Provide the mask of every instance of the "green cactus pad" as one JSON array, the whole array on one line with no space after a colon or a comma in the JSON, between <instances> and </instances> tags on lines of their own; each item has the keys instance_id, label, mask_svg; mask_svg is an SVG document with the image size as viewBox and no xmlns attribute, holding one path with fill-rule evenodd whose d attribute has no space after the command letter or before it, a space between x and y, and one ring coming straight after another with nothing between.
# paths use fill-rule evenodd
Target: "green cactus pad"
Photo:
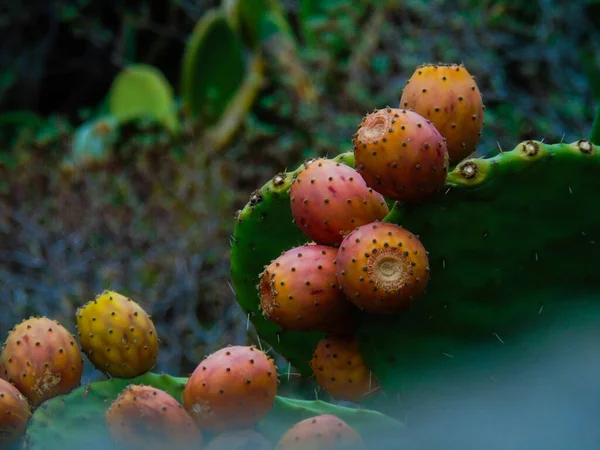
<instances>
[{"instance_id":1,"label":"green cactus pad","mask_svg":"<svg viewBox=\"0 0 600 450\"><path fill-rule=\"evenodd\" d=\"M106 162L111 156L113 148L117 141L120 129L118 119L111 115L106 115L84 123L76 129L73 137L71 151L65 158L62 164L62 168L66 170L85 167L94 164Z\"/></svg>"},{"instance_id":2,"label":"green cactus pad","mask_svg":"<svg viewBox=\"0 0 600 450\"><path fill-rule=\"evenodd\" d=\"M28 427L24 442L25 447L29 449L60 450L70 450L81 449L96 450L105 449L110 450L114 448L105 424L104 413L125 387L131 384L142 384L156 387L167 392L180 402L187 378L178 378L167 375L147 374L130 380L118 379L95 382L77 389L67 395L54 398L45 402L36 410ZM257 425L257 429L269 439L276 441L284 431L297 422L313 415L325 413L334 414L346 421L366 436L386 431L391 432L403 429L403 424L377 412L366 410L358 410L333 405L320 401L308 401L277 397L272 411Z\"/></svg>"},{"instance_id":3,"label":"green cactus pad","mask_svg":"<svg viewBox=\"0 0 600 450\"><path fill-rule=\"evenodd\" d=\"M181 128L176 115L176 105L173 94L173 89L161 71L152 66L140 64L128 67L118 74L111 87L108 98L110 114L122 123L138 118L151 117L163 124L166 129L173 133L177 133Z\"/></svg>"},{"instance_id":4,"label":"green cactus pad","mask_svg":"<svg viewBox=\"0 0 600 450\"><path fill-rule=\"evenodd\" d=\"M522 142L514 149L489 159L475 159L462 162L448 175L445 192L425 204L410 207L397 205L385 220L398 224L418 235L428 252L431 276L426 295L417 301L409 312L391 317L367 316L360 333L364 357L388 393L403 393L405 397L420 386L430 389L479 360L474 366L493 377L494 367L508 353L517 354L538 345L542 337L538 332L548 332L560 323L581 323L582 314L598 314L600 305L598 291L600 284L600 252L597 247L600 237L600 205L594 199L600 173L600 149L584 140L570 144L548 145L533 141Z\"/></svg>"},{"instance_id":5,"label":"green cactus pad","mask_svg":"<svg viewBox=\"0 0 600 450\"><path fill-rule=\"evenodd\" d=\"M261 42L268 38L275 32L281 32L292 38L293 33L284 16L284 9L278 0L225 0L223 5L232 28L242 36L247 45L254 48L260 45Z\"/></svg>"},{"instance_id":6,"label":"green cactus pad","mask_svg":"<svg viewBox=\"0 0 600 450\"><path fill-rule=\"evenodd\" d=\"M549 145L528 140L492 158L462 161L449 175L443 192L421 205L406 206L396 205L385 220L396 223L417 234L430 254L431 279L425 296L418 300L410 312L393 316L366 316L359 332L363 354L388 395L412 390L431 373L439 374L449 367L459 368L466 358L461 358L461 352L491 345L502 348L504 341L516 346L518 331L532 331L569 311L568 303L581 299L576 310L600 304L591 292L600 285L600 252L596 250L600 225L600 204L594 200L600 174L600 149L585 141L568 144ZM277 339L278 327L260 316L257 280L262 268L282 252L308 241L291 221L288 189L295 171L277 176L253 196L250 203L240 212L235 230L232 254L232 274L239 303L252 320L260 336L305 373L310 373L307 365L320 334L284 333ZM352 165L352 156L349 152L336 158Z\"/></svg>"},{"instance_id":7,"label":"green cactus pad","mask_svg":"<svg viewBox=\"0 0 600 450\"><path fill-rule=\"evenodd\" d=\"M277 325L265 318L259 308L260 300L257 288L260 272L284 251L310 242L292 221L292 216L290 206L289 189L294 176L302 169L301 165L296 171L278 174L261 188L253 193L249 203L236 214L236 224L232 241L231 260L231 275L239 304L252 322L261 338L265 340L277 351L284 355L297 369L303 376L312 374L309 364L313 350L319 340L325 335L321 333L291 332L284 331ZM340 155L339 160L353 165L353 154Z\"/></svg>"},{"instance_id":8,"label":"green cactus pad","mask_svg":"<svg viewBox=\"0 0 600 450\"><path fill-rule=\"evenodd\" d=\"M205 126L215 125L221 118L230 102L243 83L246 70L241 40L233 31L224 14L218 10L212 10L203 16L196 26L190 37L184 53L182 72L182 95L190 114Z\"/></svg>"}]
</instances>

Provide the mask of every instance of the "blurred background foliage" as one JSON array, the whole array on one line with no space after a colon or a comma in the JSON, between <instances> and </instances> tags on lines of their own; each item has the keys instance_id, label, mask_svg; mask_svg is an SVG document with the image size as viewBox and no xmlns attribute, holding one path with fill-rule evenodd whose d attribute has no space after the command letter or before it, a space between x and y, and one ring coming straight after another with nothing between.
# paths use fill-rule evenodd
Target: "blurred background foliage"
<instances>
[{"instance_id":1,"label":"blurred background foliage","mask_svg":"<svg viewBox=\"0 0 600 450\"><path fill-rule=\"evenodd\" d=\"M228 280L230 239L234 212L246 203L252 191L285 168L293 169L308 155L331 156L350 149L350 139L362 116L372 109L398 104L403 86L418 64L426 62L462 62L476 78L487 108L479 155L491 155L522 140L571 141L587 136L600 95L600 35L595 18L600 17L600 1L508 0L355 1L171 0L94 2L90 0L8 2L0 11L0 272L0 332L4 335L16 322L32 314L50 315L74 330L74 310L108 287L131 296L151 312L164 342L158 369L183 376L192 370L202 356L228 343L258 342L238 306Z\"/></svg>"}]
</instances>

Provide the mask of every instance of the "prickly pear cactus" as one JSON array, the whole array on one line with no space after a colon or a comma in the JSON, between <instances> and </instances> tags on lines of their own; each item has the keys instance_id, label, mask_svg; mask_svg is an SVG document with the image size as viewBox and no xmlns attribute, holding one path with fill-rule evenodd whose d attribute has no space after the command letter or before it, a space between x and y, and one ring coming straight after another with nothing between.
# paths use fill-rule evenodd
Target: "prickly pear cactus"
<instances>
[{"instance_id":1,"label":"prickly pear cactus","mask_svg":"<svg viewBox=\"0 0 600 450\"><path fill-rule=\"evenodd\" d=\"M420 205L396 204L384 221L396 223L418 235L429 254L431 276L426 294L408 311L393 316L365 315L358 333L362 353L387 395L408 394L459 372L465 363L486 356L480 369L492 376L494 356L534 344L527 334L544 330L576 310L582 314L599 313L600 253L597 248L600 231L600 204L594 199L600 185L600 148L585 140L568 144L551 145L535 141L524 142L492 158L464 160L449 173L444 190ZM232 251L232 275L239 302L254 324L260 336L305 373L320 334L284 332L261 315L256 285L262 268L282 252L308 241L292 222L288 192L295 171L278 175L256 192L237 218ZM352 153L347 153L334 158L353 165Z\"/></svg>"},{"instance_id":2,"label":"prickly pear cactus","mask_svg":"<svg viewBox=\"0 0 600 450\"><path fill-rule=\"evenodd\" d=\"M127 380L123 379L95 382L79 388L68 395L55 398L44 403L36 410L28 427L25 439L26 449L63 450L72 450L85 448L91 450L114 449L104 418L105 412L127 386L131 384L141 384L158 388L165 391L180 402L187 379L149 373L143 376ZM319 401L308 401L277 397L273 409L257 426L258 431L273 442L277 441L283 432L297 422L311 416L324 413L335 414L367 437L383 432L391 432L404 429L402 424L378 412L341 407Z\"/></svg>"},{"instance_id":3,"label":"prickly pear cactus","mask_svg":"<svg viewBox=\"0 0 600 450\"><path fill-rule=\"evenodd\" d=\"M162 72L153 66L138 64L126 68L117 75L111 87L108 97L110 113L122 123L134 119L144 117L151 117L157 120L172 133L176 133L181 129L176 114L176 106L172 87Z\"/></svg>"}]
</instances>

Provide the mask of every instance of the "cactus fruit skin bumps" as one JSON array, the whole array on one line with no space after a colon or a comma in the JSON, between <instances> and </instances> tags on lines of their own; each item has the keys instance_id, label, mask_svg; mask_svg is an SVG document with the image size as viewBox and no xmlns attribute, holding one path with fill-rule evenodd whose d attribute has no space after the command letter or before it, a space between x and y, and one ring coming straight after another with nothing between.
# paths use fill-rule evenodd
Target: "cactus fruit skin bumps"
<instances>
[{"instance_id":1,"label":"cactus fruit skin bumps","mask_svg":"<svg viewBox=\"0 0 600 450\"><path fill-rule=\"evenodd\" d=\"M110 435L117 446L124 449L157 450L168 448L176 450L189 450L199 448L202 443L202 434L191 417L178 401L166 392L151 386L135 385L129 385L119 396L106 411L105 418Z\"/></svg>"},{"instance_id":2,"label":"cactus fruit skin bumps","mask_svg":"<svg viewBox=\"0 0 600 450\"><path fill-rule=\"evenodd\" d=\"M441 134L426 118L412 111L389 107L384 109L376 110L363 119L353 139L355 162L357 169L368 185L381 194L395 200L407 202L419 202L441 190L446 180L449 164L447 146Z\"/></svg>"},{"instance_id":3,"label":"cactus fruit skin bumps","mask_svg":"<svg viewBox=\"0 0 600 450\"><path fill-rule=\"evenodd\" d=\"M354 169L342 163L326 159L308 160L304 169L300 172L292 183L290 190L290 200L292 213L296 225L310 238L319 244L334 245L340 244L344 236L358 226L382 219L389 213L389 208L382 195L368 187L361 175Z\"/></svg>"},{"instance_id":4,"label":"cactus fruit skin bumps","mask_svg":"<svg viewBox=\"0 0 600 450\"><path fill-rule=\"evenodd\" d=\"M352 336L339 337L329 336L319 342L316 348L310 364L315 375L317 383L335 399L358 402L379 392L379 382L366 365L359 350L358 341Z\"/></svg>"},{"instance_id":5,"label":"cactus fruit skin bumps","mask_svg":"<svg viewBox=\"0 0 600 450\"><path fill-rule=\"evenodd\" d=\"M32 406L36 407L46 400L55 396L68 393L80 385L83 368L82 355L74 337L69 331L57 322L44 317L26 319L16 326L9 335L4 345L1 358L4 369L0 376L14 385L29 401Z\"/></svg>"},{"instance_id":6,"label":"cactus fruit skin bumps","mask_svg":"<svg viewBox=\"0 0 600 450\"><path fill-rule=\"evenodd\" d=\"M276 448L278 450L357 450L365 448L362 437L344 421L333 415L329 414L322 414L301 421L288 430L281 438Z\"/></svg>"},{"instance_id":7,"label":"cactus fruit skin bumps","mask_svg":"<svg viewBox=\"0 0 600 450\"><path fill-rule=\"evenodd\" d=\"M31 410L26 398L12 385L5 380L0 379L0 448L6 448L18 442L25 432L31 414Z\"/></svg>"},{"instance_id":8,"label":"cactus fruit skin bumps","mask_svg":"<svg viewBox=\"0 0 600 450\"><path fill-rule=\"evenodd\" d=\"M418 67L408 81L400 100L400 107L412 110L430 120L440 133L446 140L450 160L453 165L467 157L475 150L483 128L484 110L481 93L474 79L463 65L451 64L427 64Z\"/></svg>"},{"instance_id":9,"label":"cactus fruit skin bumps","mask_svg":"<svg viewBox=\"0 0 600 450\"><path fill-rule=\"evenodd\" d=\"M263 435L251 429L245 429L243 430L237 430L227 431L219 434L212 439L204 449L205 450L272 450L273 446Z\"/></svg>"},{"instance_id":10,"label":"cactus fruit skin bumps","mask_svg":"<svg viewBox=\"0 0 600 450\"><path fill-rule=\"evenodd\" d=\"M140 375L148 371L154 366L159 350L159 342L155 326L149 316L139 305L128 298L116 292L106 291L98 297L81 308L77 312L77 326L82 347L84 352L97 369L114 377L123 378L132 378Z\"/></svg>"},{"instance_id":11,"label":"cactus fruit skin bumps","mask_svg":"<svg viewBox=\"0 0 600 450\"><path fill-rule=\"evenodd\" d=\"M338 287L336 275L335 260L338 249L321 245L304 245L287 251L275 260L264 270L258 287L261 298L261 307L265 316L286 330L301 331L346 331L352 328L354 320L353 312L357 311L354 305L348 301Z\"/></svg>"},{"instance_id":12,"label":"cactus fruit skin bumps","mask_svg":"<svg viewBox=\"0 0 600 450\"><path fill-rule=\"evenodd\" d=\"M201 430L216 432L234 429L241 429L253 426L270 411L274 403L278 387L278 381L276 368L273 362L266 354L252 346L230 346L212 353L199 364L187 382L183 394L183 405L193 417Z\"/></svg>"},{"instance_id":13,"label":"cactus fruit skin bumps","mask_svg":"<svg viewBox=\"0 0 600 450\"><path fill-rule=\"evenodd\" d=\"M373 314L392 314L406 309L422 295L427 286L429 278L429 265L427 252L416 235L392 223L373 223L358 228L346 237L340 247L336 261L336 268L338 280L345 295L361 309Z\"/></svg>"}]
</instances>

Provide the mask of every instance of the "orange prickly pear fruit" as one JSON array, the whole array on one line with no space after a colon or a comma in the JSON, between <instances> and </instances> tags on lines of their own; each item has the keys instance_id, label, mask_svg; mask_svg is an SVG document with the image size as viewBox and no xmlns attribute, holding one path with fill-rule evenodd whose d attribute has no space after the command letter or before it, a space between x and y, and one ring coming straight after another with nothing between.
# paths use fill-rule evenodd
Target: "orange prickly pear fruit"
<instances>
[{"instance_id":1,"label":"orange prickly pear fruit","mask_svg":"<svg viewBox=\"0 0 600 450\"><path fill-rule=\"evenodd\" d=\"M124 449L160 450L170 448L177 450L188 450L200 448L202 441L202 434L191 417L178 401L168 393L150 386L136 385L129 385L119 396L108 409L105 414L105 419L110 435L117 446Z\"/></svg>"},{"instance_id":2,"label":"orange prickly pear fruit","mask_svg":"<svg viewBox=\"0 0 600 450\"><path fill-rule=\"evenodd\" d=\"M408 81L400 100L400 108L410 109L430 120L440 133L446 140L450 161L454 165L467 157L475 150L480 138L484 122L484 108L481 94L476 82L463 65L451 64L426 64L418 67Z\"/></svg>"},{"instance_id":3,"label":"orange prickly pear fruit","mask_svg":"<svg viewBox=\"0 0 600 450\"><path fill-rule=\"evenodd\" d=\"M16 444L24 434L31 414L30 406L26 398L13 385L0 378L0 448L10 448L10 446Z\"/></svg>"},{"instance_id":4,"label":"orange prickly pear fruit","mask_svg":"<svg viewBox=\"0 0 600 450\"><path fill-rule=\"evenodd\" d=\"M409 110L389 108L374 111L366 116L361 123L353 139L356 168L368 185L381 194L395 200L409 202L419 202L440 191L446 180L449 164L446 143L437 129L422 116Z\"/></svg>"},{"instance_id":5,"label":"orange prickly pear fruit","mask_svg":"<svg viewBox=\"0 0 600 450\"><path fill-rule=\"evenodd\" d=\"M336 269L338 282L348 299L361 309L367 312L377 314L392 314L406 309L423 294L429 279L429 265L427 252L416 235L392 223L374 223L357 228L342 241L336 260Z\"/></svg>"},{"instance_id":6,"label":"orange prickly pear fruit","mask_svg":"<svg viewBox=\"0 0 600 450\"><path fill-rule=\"evenodd\" d=\"M326 159L317 159L305 162L305 168L297 175L290 188L291 209L294 221L301 231L318 244L331 245L339 245L345 235L358 226L382 219L389 213L389 208L382 195L369 188L360 174L354 169L342 163Z\"/></svg>"},{"instance_id":7,"label":"orange prickly pear fruit","mask_svg":"<svg viewBox=\"0 0 600 450\"><path fill-rule=\"evenodd\" d=\"M57 322L44 317L38 317L23 321L10 332L4 345L0 359L4 369L0 376L14 385L29 401L32 406L36 407L49 398L68 393L80 385L83 368L82 355L73 335L65 328Z\"/></svg>"},{"instance_id":8,"label":"orange prickly pear fruit","mask_svg":"<svg viewBox=\"0 0 600 450\"><path fill-rule=\"evenodd\" d=\"M261 307L265 316L286 330L295 331L315 331L334 332L340 330L351 330L355 322L354 312L358 312L357 308L347 299L338 287L335 264L335 259L338 252L337 248L320 245L304 245L285 252L271 263L262 273L258 287L261 300Z\"/></svg>"},{"instance_id":9,"label":"orange prickly pear fruit","mask_svg":"<svg viewBox=\"0 0 600 450\"><path fill-rule=\"evenodd\" d=\"M338 400L344 400L358 402L370 396L379 392L379 382L372 374L359 351L358 342L355 337L337 337L329 336L318 343L310 363L318 384L334 398Z\"/></svg>"},{"instance_id":10,"label":"orange prickly pear fruit","mask_svg":"<svg viewBox=\"0 0 600 450\"><path fill-rule=\"evenodd\" d=\"M119 378L133 378L149 371L155 364L159 348L159 342L155 326L147 313L136 303L130 299L116 292L106 291L98 297L81 308L77 312L77 323L82 349L95 367L111 376Z\"/></svg>"},{"instance_id":11,"label":"orange prickly pear fruit","mask_svg":"<svg viewBox=\"0 0 600 450\"><path fill-rule=\"evenodd\" d=\"M183 392L183 404L187 411L192 415L200 429L215 432L252 427L272 409L278 386L276 368L273 362L266 354L252 346L230 346L214 352L201 362L190 377Z\"/></svg>"},{"instance_id":12,"label":"orange prickly pear fruit","mask_svg":"<svg viewBox=\"0 0 600 450\"><path fill-rule=\"evenodd\" d=\"M281 438L276 447L277 450L361 450L365 448L363 439L356 431L345 422L334 415L326 414L322 414L300 421L288 430Z\"/></svg>"}]
</instances>

